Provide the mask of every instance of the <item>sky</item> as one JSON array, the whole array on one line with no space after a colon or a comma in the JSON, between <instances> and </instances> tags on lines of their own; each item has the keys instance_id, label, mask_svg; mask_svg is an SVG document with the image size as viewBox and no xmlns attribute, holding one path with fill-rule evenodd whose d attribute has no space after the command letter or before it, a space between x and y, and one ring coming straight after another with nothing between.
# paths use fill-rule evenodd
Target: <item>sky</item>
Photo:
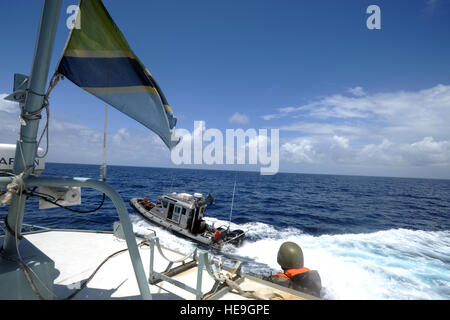
<instances>
[{"instance_id":1,"label":"sky","mask_svg":"<svg viewBox=\"0 0 450 320\"><path fill-rule=\"evenodd\" d=\"M105 0L104 4L136 54L158 82L178 119L177 127L193 132L195 121L205 121L206 128L229 129L279 129L280 172L436 178L450 178L450 0L381 1L349 0L344 1L324 0L253 0L133 1ZM66 80L58 84L51 95L50 138L48 162L102 164L104 103ZM0 99L12 92L13 73L29 74L31 67L42 1L18 0L0 2L0 35L2 46L0 64ZM152 167L178 167L171 162L170 152L158 137L143 126L114 109L108 108L107 162L112 165L128 165ZM18 136L18 105L0 100L0 143L15 143ZM79 2L64 0L52 58L51 72L55 69L68 35L66 8ZM371 14L365 13L370 4L380 7L380 29L368 29L366 23ZM186 168L256 170L252 165L229 166L228 165L181 165Z\"/></svg>"}]
</instances>

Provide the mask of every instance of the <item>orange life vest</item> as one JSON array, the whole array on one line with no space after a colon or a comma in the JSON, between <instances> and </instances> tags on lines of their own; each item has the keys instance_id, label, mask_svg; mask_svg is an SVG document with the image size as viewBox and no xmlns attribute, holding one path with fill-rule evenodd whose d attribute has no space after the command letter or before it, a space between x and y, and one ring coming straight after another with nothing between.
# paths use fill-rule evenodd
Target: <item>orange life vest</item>
<instances>
[{"instance_id":1,"label":"orange life vest","mask_svg":"<svg viewBox=\"0 0 450 320\"><path fill-rule=\"evenodd\" d=\"M288 269L283 273L276 273L275 276L279 276L284 277L290 279L296 275L298 274L305 273L310 271L310 269L303 267L304 268L294 269Z\"/></svg>"}]
</instances>

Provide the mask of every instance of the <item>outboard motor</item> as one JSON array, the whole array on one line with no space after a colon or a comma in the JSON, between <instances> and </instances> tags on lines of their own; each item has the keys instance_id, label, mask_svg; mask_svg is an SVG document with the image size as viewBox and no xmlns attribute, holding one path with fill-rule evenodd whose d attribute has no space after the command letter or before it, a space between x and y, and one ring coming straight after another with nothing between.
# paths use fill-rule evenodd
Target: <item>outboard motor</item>
<instances>
[{"instance_id":1,"label":"outboard motor","mask_svg":"<svg viewBox=\"0 0 450 320\"><path fill-rule=\"evenodd\" d=\"M241 245L245 238L245 233L243 230L239 229L231 231L228 231L227 238L230 239L230 243L235 244L233 245L239 246Z\"/></svg>"}]
</instances>

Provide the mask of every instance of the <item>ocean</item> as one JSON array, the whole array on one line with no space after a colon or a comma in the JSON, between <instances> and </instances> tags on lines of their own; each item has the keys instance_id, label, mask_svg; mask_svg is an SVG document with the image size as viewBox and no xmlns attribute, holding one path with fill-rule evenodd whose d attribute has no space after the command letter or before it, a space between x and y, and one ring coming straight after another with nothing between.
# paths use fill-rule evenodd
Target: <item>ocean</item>
<instances>
[{"instance_id":1,"label":"ocean","mask_svg":"<svg viewBox=\"0 0 450 320\"><path fill-rule=\"evenodd\" d=\"M280 271L276 259L278 248L285 241L294 241L302 247L307 268L318 270L322 280L324 299L401 299L450 300L450 180L323 175L282 173L272 176L263 176L255 172L108 166L107 182L117 190L126 202L135 233L143 237L154 230L164 246L186 253L196 247L194 243L148 223L135 213L128 203L132 197L146 197L155 202L160 194L172 192L211 193L217 203L207 206L206 220L217 227L230 224L231 229L243 229L248 237L241 247L226 246L221 254L212 250L210 254L221 258L224 264L231 266L236 259L243 260L243 272L266 275ZM77 214L58 208L39 211L37 199L31 199L27 204L24 223L56 228L111 230L118 217L112 202L107 198L102 209L92 214ZM44 175L99 178L99 166L47 163ZM83 188L82 193L83 209L95 208L101 202L101 192ZM231 220L230 215L234 181L237 181ZM8 209L0 206L0 218L3 219Z\"/></svg>"}]
</instances>

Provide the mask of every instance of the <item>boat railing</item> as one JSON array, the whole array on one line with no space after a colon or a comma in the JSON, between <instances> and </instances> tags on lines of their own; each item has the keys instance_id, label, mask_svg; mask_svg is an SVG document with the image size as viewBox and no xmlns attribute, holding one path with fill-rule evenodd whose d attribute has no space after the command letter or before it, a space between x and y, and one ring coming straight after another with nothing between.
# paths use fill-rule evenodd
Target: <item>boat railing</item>
<instances>
[{"instance_id":1,"label":"boat railing","mask_svg":"<svg viewBox=\"0 0 450 320\"><path fill-rule=\"evenodd\" d=\"M23 234L38 231L47 231L52 229L41 226L26 224L22 224L22 229L20 233ZM4 221L0 221L0 237L4 236L6 233L7 229Z\"/></svg>"},{"instance_id":2,"label":"boat railing","mask_svg":"<svg viewBox=\"0 0 450 320\"><path fill-rule=\"evenodd\" d=\"M218 265L213 262L213 259L209 260L207 251L195 249L181 258L174 260L168 259L163 252L158 237L154 236L154 237L149 238L150 254L149 283L155 284L161 281L165 281L185 290L190 292L196 296L196 300L202 300L206 295L210 296L218 291L220 285L227 281L227 275L230 278L235 274L241 277L241 262L237 261L235 265L226 276L222 274L222 270L221 261ZM195 288L187 285L171 277L178 274L196 266L197 266L197 276ZM166 268L163 272L156 272L154 269L154 263L155 245L162 257L169 262ZM203 271L205 268L210 277L214 280L214 284L211 290L205 295L202 290L203 276ZM182 263L178 267L172 268L175 263Z\"/></svg>"},{"instance_id":3,"label":"boat railing","mask_svg":"<svg viewBox=\"0 0 450 320\"><path fill-rule=\"evenodd\" d=\"M69 178L47 177L34 177L30 176L23 180L24 188L33 187L39 187L43 186L50 187L83 187L95 189L102 192L113 202L120 220L121 225L133 268L142 299L152 299L149 286L146 277L133 229L130 219L128 211L122 198L115 190L103 181L86 178ZM12 177L0 177L0 187L5 187L12 182ZM10 246L15 245L15 241L11 241ZM5 242L9 239L5 238Z\"/></svg>"}]
</instances>

